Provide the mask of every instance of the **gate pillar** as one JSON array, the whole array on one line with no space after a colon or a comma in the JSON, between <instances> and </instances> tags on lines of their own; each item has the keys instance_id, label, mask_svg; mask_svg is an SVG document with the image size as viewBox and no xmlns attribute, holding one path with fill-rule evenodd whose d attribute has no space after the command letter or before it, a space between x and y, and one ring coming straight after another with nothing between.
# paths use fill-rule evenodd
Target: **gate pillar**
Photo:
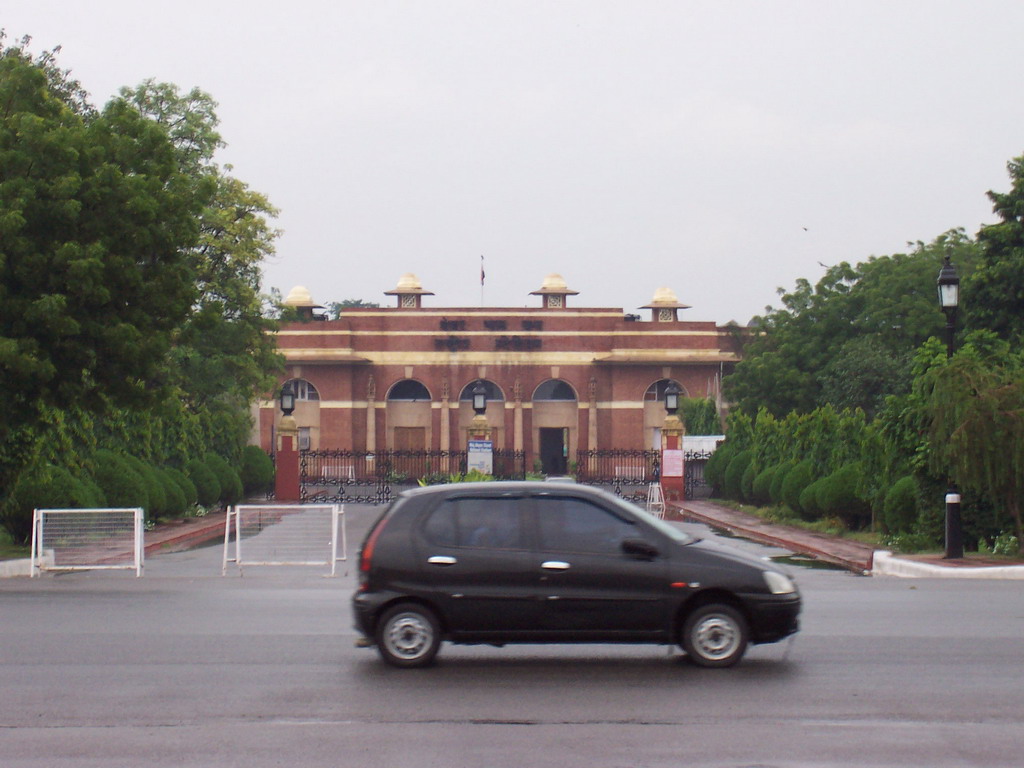
<instances>
[{"instance_id":1,"label":"gate pillar","mask_svg":"<svg viewBox=\"0 0 1024 768\"><path fill-rule=\"evenodd\" d=\"M278 442L275 457L275 497L277 501L301 501L299 456L298 445L298 428L295 419L290 415L286 415L281 418L277 431Z\"/></svg>"}]
</instances>

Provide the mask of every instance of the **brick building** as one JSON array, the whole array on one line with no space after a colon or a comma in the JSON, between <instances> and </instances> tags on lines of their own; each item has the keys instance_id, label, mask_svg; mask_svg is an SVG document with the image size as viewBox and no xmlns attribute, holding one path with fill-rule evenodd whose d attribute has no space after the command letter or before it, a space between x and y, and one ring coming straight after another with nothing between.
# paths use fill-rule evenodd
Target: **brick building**
<instances>
[{"instance_id":1,"label":"brick building","mask_svg":"<svg viewBox=\"0 0 1024 768\"><path fill-rule=\"evenodd\" d=\"M570 306L576 295L559 275L549 275L535 295L540 306L532 308L435 308L423 305L427 292L414 275L405 275L387 295L395 298L394 307L345 309L338 321L321 318L306 288L294 288L285 303L297 308L305 321L283 325L278 334L279 349L286 359L286 375L299 399L294 414L300 429L300 447L373 452L382 449L449 451L465 449L473 416L472 390L480 381L487 394L486 416L495 448L525 452L527 467L542 465L545 472L564 472L578 450L651 448L660 446L660 429L665 420L664 391L670 381L676 382L684 396L718 398L720 382L738 360L738 345L729 330L714 323L681 320L678 313L686 308L667 287L659 290L643 315L625 313L621 308L578 308ZM280 414L274 402L260 403L258 417L259 444L269 451Z\"/></svg>"}]
</instances>

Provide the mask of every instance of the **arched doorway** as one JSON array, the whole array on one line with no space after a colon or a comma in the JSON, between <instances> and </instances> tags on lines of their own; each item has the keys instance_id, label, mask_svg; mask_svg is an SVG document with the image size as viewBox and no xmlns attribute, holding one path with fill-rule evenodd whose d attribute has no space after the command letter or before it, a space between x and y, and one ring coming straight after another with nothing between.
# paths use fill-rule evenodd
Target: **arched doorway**
<instances>
[{"instance_id":1,"label":"arched doorway","mask_svg":"<svg viewBox=\"0 0 1024 768\"><path fill-rule=\"evenodd\" d=\"M532 397L533 413L534 444L541 464L541 471L550 475L566 474L568 470L568 458L575 449L577 440L578 400L575 390L564 380L550 379L538 385Z\"/></svg>"},{"instance_id":2,"label":"arched doorway","mask_svg":"<svg viewBox=\"0 0 1024 768\"><path fill-rule=\"evenodd\" d=\"M427 388L421 382L411 379L397 381L389 390L387 396L387 448L403 451L425 451L430 444L431 410L431 396Z\"/></svg>"}]
</instances>

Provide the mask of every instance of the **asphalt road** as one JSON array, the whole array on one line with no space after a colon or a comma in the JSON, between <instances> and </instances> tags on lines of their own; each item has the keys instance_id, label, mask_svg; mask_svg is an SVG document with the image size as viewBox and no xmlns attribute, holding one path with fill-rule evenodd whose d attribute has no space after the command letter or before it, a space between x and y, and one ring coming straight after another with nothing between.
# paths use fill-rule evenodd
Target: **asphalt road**
<instances>
[{"instance_id":1,"label":"asphalt road","mask_svg":"<svg viewBox=\"0 0 1024 768\"><path fill-rule=\"evenodd\" d=\"M867 578L838 571L795 569L806 601L802 632L790 643L752 648L740 666L730 670L697 670L663 647L599 646L485 648L444 646L436 668L406 672L385 667L372 649L355 649L348 608L354 562L337 578L325 578L315 569L255 569L220 577L221 549L215 547L149 558L144 579L113 571L0 580L0 767L83 768L97 766L358 766L533 767L554 766L1017 766L1024 741L1024 591L1020 582ZM349 509L350 546L356 547L375 512L368 507ZM777 554L745 542L733 543L768 554Z\"/></svg>"}]
</instances>

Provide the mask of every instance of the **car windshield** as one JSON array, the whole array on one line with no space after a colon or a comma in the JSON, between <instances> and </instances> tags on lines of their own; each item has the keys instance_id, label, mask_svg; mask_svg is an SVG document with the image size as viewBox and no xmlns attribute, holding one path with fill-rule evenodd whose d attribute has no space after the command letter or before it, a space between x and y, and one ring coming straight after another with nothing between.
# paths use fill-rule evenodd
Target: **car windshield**
<instances>
[{"instance_id":1,"label":"car windshield","mask_svg":"<svg viewBox=\"0 0 1024 768\"><path fill-rule=\"evenodd\" d=\"M640 505L625 499L619 497L615 497L616 503L626 507L634 514L638 511L643 513L645 522L675 541L684 544L694 543L697 539L670 523L651 514Z\"/></svg>"}]
</instances>

